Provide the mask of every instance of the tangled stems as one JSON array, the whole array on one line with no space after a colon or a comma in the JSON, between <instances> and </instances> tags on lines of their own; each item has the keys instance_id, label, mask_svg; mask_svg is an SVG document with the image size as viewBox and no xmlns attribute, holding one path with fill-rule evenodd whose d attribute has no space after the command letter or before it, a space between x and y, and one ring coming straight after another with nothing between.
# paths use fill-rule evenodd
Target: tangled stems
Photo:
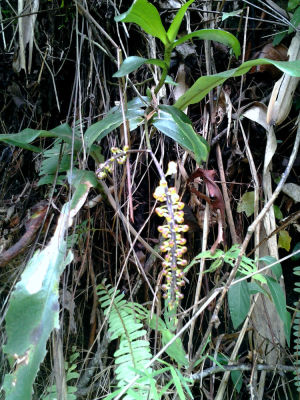
<instances>
[{"instance_id":1,"label":"tangled stems","mask_svg":"<svg viewBox=\"0 0 300 400\"><path fill-rule=\"evenodd\" d=\"M165 276L166 282L162 286L163 291L165 292L163 296L165 299L170 298L170 307L174 307L175 303L182 299L184 295L180 292L180 288L185 284L183 277L184 275L181 268L187 265L187 260L182 257L187 250L186 239L181 235L189 229L188 225L184 225L184 211L183 213L184 203L179 201L179 196L176 192L175 188L169 188L165 179L161 179L159 185L156 189L153 195L158 202L166 203L156 208L157 215L165 218L166 224L158 227L158 230L165 240L164 241L160 248L161 252L166 253L162 264L163 268L162 274ZM169 163L169 167L168 172L173 167L175 163Z\"/></svg>"}]
</instances>

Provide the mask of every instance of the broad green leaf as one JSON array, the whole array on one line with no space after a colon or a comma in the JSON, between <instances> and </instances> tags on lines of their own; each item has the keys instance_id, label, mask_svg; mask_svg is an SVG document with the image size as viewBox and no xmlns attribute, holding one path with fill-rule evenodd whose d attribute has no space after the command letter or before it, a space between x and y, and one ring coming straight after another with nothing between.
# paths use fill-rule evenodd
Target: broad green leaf
<instances>
[{"instance_id":1,"label":"broad green leaf","mask_svg":"<svg viewBox=\"0 0 300 400\"><path fill-rule=\"evenodd\" d=\"M280 263L278 261L278 263L274 265L271 269L277 280L279 280L282 275L282 268ZM277 261L275 257L271 256L266 256L262 257L258 260L263 262L267 265L268 265L272 264Z\"/></svg>"},{"instance_id":2,"label":"broad green leaf","mask_svg":"<svg viewBox=\"0 0 300 400\"><path fill-rule=\"evenodd\" d=\"M190 0L183 4L182 6L177 12L167 32L167 35L170 42L173 43L176 38L177 34L182 22L184 16L187 9L195 0Z\"/></svg>"},{"instance_id":3,"label":"broad green leaf","mask_svg":"<svg viewBox=\"0 0 300 400\"><path fill-rule=\"evenodd\" d=\"M27 128L20 132L16 134L10 134L0 135L0 141L19 147L30 150L36 152L40 152L43 150L35 146L28 144L35 140L39 137L52 137L59 138L70 144L74 144L75 149L77 150L81 149L82 145L81 138L76 135L73 139L72 134L72 130L68 124L63 124L49 131L43 130L36 130Z\"/></svg>"},{"instance_id":4,"label":"broad green leaf","mask_svg":"<svg viewBox=\"0 0 300 400\"><path fill-rule=\"evenodd\" d=\"M281 248L286 249L284 250L289 251L290 249L291 241L292 239L288 232L289 231L283 230L282 229L279 233L278 243L278 247Z\"/></svg>"},{"instance_id":5,"label":"broad green leaf","mask_svg":"<svg viewBox=\"0 0 300 400\"><path fill-rule=\"evenodd\" d=\"M183 147L191 152L198 164L200 164L208 158L209 147L205 139L195 133L191 125L191 123L183 112L178 112L179 110L171 106L162 105L158 114L153 118L153 125L160 131L177 142Z\"/></svg>"},{"instance_id":6,"label":"broad green leaf","mask_svg":"<svg viewBox=\"0 0 300 400\"><path fill-rule=\"evenodd\" d=\"M226 45L232 48L235 55L238 58L241 53L240 44L236 37L230 33L226 31L215 29L205 29L201 30L198 30L182 37L176 41L174 43L172 46L173 48L185 42L190 39L195 38L206 40L212 40Z\"/></svg>"},{"instance_id":7,"label":"broad green leaf","mask_svg":"<svg viewBox=\"0 0 300 400\"><path fill-rule=\"evenodd\" d=\"M93 187L97 187L98 183L95 175L92 171L82 170L77 169L73 167L72 173L68 170L68 178L69 184L75 188L75 192L73 194L71 201L71 209L79 211L79 209L83 206L85 202L90 188Z\"/></svg>"},{"instance_id":8,"label":"broad green leaf","mask_svg":"<svg viewBox=\"0 0 300 400\"><path fill-rule=\"evenodd\" d=\"M249 217L254 213L254 192L252 191L250 192L248 192L244 193L239 202L237 208L237 212L240 213L245 212L248 218Z\"/></svg>"},{"instance_id":9,"label":"broad green leaf","mask_svg":"<svg viewBox=\"0 0 300 400\"><path fill-rule=\"evenodd\" d=\"M97 140L101 140L108 134L118 127L123 123L123 119L121 110L119 107L115 107L109 111L109 112L102 120L95 123L90 126L86 131L84 135L86 145L88 149L91 148L92 144ZM126 118L129 122L130 130L136 129L137 126L143 121L144 115L144 110L141 108L146 106L141 99L136 98L129 102L128 103L128 107L126 115Z\"/></svg>"},{"instance_id":10,"label":"broad green leaf","mask_svg":"<svg viewBox=\"0 0 300 400\"><path fill-rule=\"evenodd\" d=\"M115 17L115 21L120 22L132 22L138 25L147 33L151 35L160 39L165 46L168 41L167 34L162 24L160 16L157 10L154 5L150 4L147 0L135 0L131 7L129 8L127 12Z\"/></svg>"},{"instance_id":11,"label":"broad green leaf","mask_svg":"<svg viewBox=\"0 0 300 400\"><path fill-rule=\"evenodd\" d=\"M59 305L58 300L59 278L65 267L72 259L72 253L67 254L66 242L63 237L68 226L69 214L69 207L67 203L63 208L54 235L49 244L44 250L36 252L27 265L11 296L6 319L7 342L4 348L5 353L11 356L17 355L20 359L24 356L24 361L10 374L5 375L3 387L6 393L6 400L23 400L32 398L32 387L40 365L46 354L46 344L51 333L54 328L59 328Z\"/></svg>"},{"instance_id":12,"label":"broad green leaf","mask_svg":"<svg viewBox=\"0 0 300 400\"><path fill-rule=\"evenodd\" d=\"M234 328L234 330L238 328L240 324L242 324L246 317L249 311L250 307L250 294L248 288L247 282L243 281L229 287L228 294L228 302L229 306L230 314Z\"/></svg>"},{"instance_id":13,"label":"broad green leaf","mask_svg":"<svg viewBox=\"0 0 300 400\"><path fill-rule=\"evenodd\" d=\"M188 105L200 102L211 90L217 86L222 85L228 78L240 76L248 72L253 66L258 65L271 64L275 66L282 71L288 74L293 76L300 77L300 60L283 62L285 61L278 61L266 59L261 58L261 59L247 61L242 64L237 68L226 71L210 76L204 76L199 78L184 95L181 96L175 104L175 107L184 110Z\"/></svg>"},{"instance_id":14,"label":"broad green leaf","mask_svg":"<svg viewBox=\"0 0 300 400\"><path fill-rule=\"evenodd\" d=\"M257 293L261 293L265 295L269 294L256 282L254 281L251 282L247 282L248 286L248 288L250 295L256 294Z\"/></svg>"},{"instance_id":15,"label":"broad green leaf","mask_svg":"<svg viewBox=\"0 0 300 400\"><path fill-rule=\"evenodd\" d=\"M267 283L273 300L274 304L279 316L281 319L284 325L284 329L285 335L288 345L290 345L290 339L291 321L291 317L289 313L286 309L286 300L284 292L282 288L278 282L273 278L271 277L266 275Z\"/></svg>"},{"instance_id":16,"label":"broad green leaf","mask_svg":"<svg viewBox=\"0 0 300 400\"><path fill-rule=\"evenodd\" d=\"M40 131L27 128L28 129L25 129L19 133L15 134L1 134L0 137L0 142L4 142L4 143L19 147L35 152L40 152L43 150L42 149L32 145L29 144L34 141L39 135Z\"/></svg>"},{"instance_id":17,"label":"broad green leaf","mask_svg":"<svg viewBox=\"0 0 300 400\"><path fill-rule=\"evenodd\" d=\"M166 64L163 60L155 59L148 59L136 56L131 56L126 58L120 67L120 68L114 75L113 73L113 77L117 78L125 76L139 68L141 65L145 64L149 64L158 66L164 69L168 69Z\"/></svg>"},{"instance_id":18,"label":"broad green leaf","mask_svg":"<svg viewBox=\"0 0 300 400\"><path fill-rule=\"evenodd\" d=\"M175 360L179 367L184 366L188 366L188 360L180 338L177 338L175 342L174 342L167 348L166 352L169 356L170 357ZM163 329L162 331L161 329L162 337L162 343L164 347L174 336L174 334L167 329Z\"/></svg>"}]
</instances>

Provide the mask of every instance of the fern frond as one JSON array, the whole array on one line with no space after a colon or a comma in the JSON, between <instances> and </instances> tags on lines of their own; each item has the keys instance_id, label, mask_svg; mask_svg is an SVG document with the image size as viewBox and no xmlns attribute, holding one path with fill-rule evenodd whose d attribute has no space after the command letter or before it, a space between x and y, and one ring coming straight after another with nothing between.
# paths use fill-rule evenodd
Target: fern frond
<instances>
[{"instance_id":1,"label":"fern frond","mask_svg":"<svg viewBox=\"0 0 300 400\"><path fill-rule=\"evenodd\" d=\"M152 356L150 349L149 341L144 338L146 333L141 322L142 316L140 313L135 311L135 304L124 299L124 294L120 294L120 291L110 286L103 283L98 286L98 291L99 301L104 311L105 315L108 315L109 327L108 333L109 335L109 341L120 338L120 344L118 350L114 353L115 363L117 367L115 371L118 388L122 388L137 375L137 370L146 372L149 379L145 381L145 376L137 381L136 383L127 394L125 398L129 400L138 398L141 399L151 399L151 386L153 379L151 378L152 368L145 369L145 365Z\"/></svg>"}]
</instances>

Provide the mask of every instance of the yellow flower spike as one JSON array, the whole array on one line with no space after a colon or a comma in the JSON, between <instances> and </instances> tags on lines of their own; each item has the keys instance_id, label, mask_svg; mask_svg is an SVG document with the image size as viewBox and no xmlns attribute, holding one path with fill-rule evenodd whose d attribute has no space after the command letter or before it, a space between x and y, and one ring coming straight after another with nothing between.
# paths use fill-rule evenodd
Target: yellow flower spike
<instances>
[{"instance_id":1,"label":"yellow flower spike","mask_svg":"<svg viewBox=\"0 0 300 400\"><path fill-rule=\"evenodd\" d=\"M183 254L187 252L187 248L188 247L184 246L181 248L182 254Z\"/></svg>"},{"instance_id":2,"label":"yellow flower spike","mask_svg":"<svg viewBox=\"0 0 300 400\"><path fill-rule=\"evenodd\" d=\"M158 206L155 210L156 214L160 217L163 217L164 215L164 210L163 210L159 207Z\"/></svg>"},{"instance_id":3,"label":"yellow flower spike","mask_svg":"<svg viewBox=\"0 0 300 400\"><path fill-rule=\"evenodd\" d=\"M164 202L166 198L164 192L163 194L157 189L161 189L159 187L157 188L156 189L153 195L153 196L156 200L160 202Z\"/></svg>"},{"instance_id":4,"label":"yellow flower spike","mask_svg":"<svg viewBox=\"0 0 300 400\"><path fill-rule=\"evenodd\" d=\"M98 174L98 178L101 179L105 179L107 176L107 174L103 171L99 173Z\"/></svg>"},{"instance_id":5,"label":"yellow flower spike","mask_svg":"<svg viewBox=\"0 0 300 400\"><path fill-rule=\"evenodd\" d=\"M131 148L127 145L126 144L123 148L123 151L126 152Z\"/></svg>"},{"instance_id":6,"label":"yellow flower spike","mask_svg":"<svg viewBox=\"0 0 300 400\"><path fill-rule=\"evenodd\" d=\"M178 202L177 205L177 209L179 210L183 210L183 209L185 205L183 202Z\"/></svg>"},{"instance_id":7,"label":"yellow flower spike","mask_svg":"<svg viewBox=\"0 0 300 400\"><path fill-rule=\"evenodd\" d=\"M168 163L168 169L166 173L166 176L176 174L177 172L177 164L173 161L172 161Z\"/></svg>"},{"instance_id":8,"label":"yellow flower spike","mask_svg":"<svg viewBox=\"0 0 300 400\"><path fill-rule=\"evenodd\" d=\"M174 215L174 219L180 224L182 224L184 222L184 218L182 216Z\"/></svg>"},{"instance_id":9,"label":"yellow flower spike","mask_svg":"<svg viewBox=\"0 0 300 400\"><path fill-rule=\"evenodd\" d=\"M179 196L176 192L174 193L170 193L172 203L174 204L178 202L179 198Z\"/></svg>"},{"instance_id":10,"label":"yellow flower spike","mask_svg":"<svg viewBox=\"0 0 300 400\"><path fill-rule=\"evenodd\" d=\"M161 179L160 182L159 186L162 188L166 188L167 186L167 181L163 179Z\"/></svg>"},{"instance_id":11,"label":"yellow flower spike","mask_svg":"<svg viewBox=\"0 0 300 400\"><path fill-rule=\"evenodd\" d=\"M116 154L121 150L117 147L111 147L111 149L110 149L112 154Z\"/></svg>"},{"instance_id":12,"label":"yellow flower spike","mask_svg":"<svg viewBox=\"0 0 300 400\"><path fill-rule=\"evenodd\" d=\"M182 225L181 228L182 233L183 232L187 232L189 230L189 226L187 225Z\"/></svg>"}]
</instances>

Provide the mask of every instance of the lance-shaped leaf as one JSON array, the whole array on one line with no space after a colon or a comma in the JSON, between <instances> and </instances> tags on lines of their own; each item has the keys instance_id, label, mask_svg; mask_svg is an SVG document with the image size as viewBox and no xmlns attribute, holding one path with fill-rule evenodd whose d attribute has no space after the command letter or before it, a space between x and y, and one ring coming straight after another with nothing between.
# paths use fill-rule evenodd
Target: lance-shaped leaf
<instances>
[{"instance_id":1,"label":"lance-shaped leaf","mask_svg":"<svg viewBox=\"0 0 300 400\"><path fill-rule=\"evenodd\" d=\"M277 311L284 325L284 331L285 335L288 345L290 345L291 318L291 314L287 311L286 306L286 301L284 292L280 284L275 279L271 277L266 275L265 277L267 281L268 286Z\"/></svg>"},{"instance_id":2,"label":"lance-shaped leaf","mask_svg":"<svg viewBox=\"0 0 300 400\"><path fill-rule=\"evenodd\" d=\"M14 370L5 376L3 387L6 393L6 400L28 400L32 398L33 384L41 363L46 355L46 345L50 335L54 328L59 329L59 304L58 299L59 279L66 265L72 261L73 254L67 251L67 243L65 239L66 231L71 224L73 218L82 206L88 194L89 188L96 183L90 174L86 175L84 170L76 174L73 170L72 184L77 184L77 188L71 202L64 205L54 234L49 244L41 251L37 251L26 267L11 296L5 321L6 321L7 342L3 350L10 358L14 358L16 362Z\"/></svg>"},{"instance_id":3,"label":"lance-shaped leaf","mask_svg":"<svg viewBox=\"0 0 300 400\"><path fill-rule=\"evenodd\" d=\"M183 147L192 153L197 163L200 164L207 159L209 148L208 144L204 138L203 138L195 132L188 117L181 111L172 106L161 105L159 113L153 118L153 125L160 131L177 142Z\"/></svg>"},{"instance_id":4,"label":"lance-shaped leaf","mask_svg":"<svg viewBox=\"0 0 300 400\"><path fill-rule=\"evenodd\" d=\"M49 131L43 130L36 130L27 128L18 133L14 134L0 134L0 142L2 142L33 151L36 152L42 152L42 149L30 144L39 137L50 137L59 138L65 141L66 143L73 144L76 150L80 150L82 146L82 142L81 137L75 134L73 138L73 133L71 127L67 124L63 124L57 127L56 127Z\"/></svg>"},{"instance_id":5,"label":"lance-shaped leaf","mask_svg":"<svg viewBox=\"0 0 300 400\"><path fill-rule=\"evenodd\" d=\"M189 0L178 10L167 32L167 34L168 38L171 43L175 40L183 18L187 9L195 0Z\"/></svg>"},{"instance_id":6,"label":"lance-shaped leaf","mask_svg":"<svg viewBox=\"0 0 300 400\"><path fill-rule=\"evenodd\" d=\"M129 8L127 12L115 17L115 21L120 22L132 22L138 25L147 33L151 35L160 39L162 43L166 45L168 41L167 36L165 29L162 24L160 16L155 6L150 3L146 0L135 0L131 7Z\"/></svg>"},{"instance_id":7,"label":"lance-shaped leaf","mask_svg":"<svg viewBox=\"0 0 300 400\"><path fill-rule=\"evenodd\" d=\"M39 369L40 364L46 355L46 344L52 330L59 327L58 316L59 316L58 287L59 278L65 267L73 259L70 252L67 256L66 242L64 238L68 217L68 206L65 204L54 235L48 246L43 250L35 254L26 267L12 294L6 318L7 343L4 347L5 352L16 359L17 365L12 373L5 376L3 387L6 393L6 400L31 400L33 383Z\"/></svg>"},{"instance_id":8,"label":"lance-shaped leaf","mask_svg":"<svg viewBox=\"0 0 300 400\"><path fill-rule=\"evenodd\" d=\"M241 53L240 44L236 37L230 33L226 31L215 29L204 29L202 30L198 30L182 37L176 41L174 43L172 46L173 48L193 38L196 38L204 40L212 40L226 45L232 48L235 55L238 58Z\"/></svg>"},{"instance_id":9,"label":"lance-shaped leaf","mask_svg":"<svg viewBox=\"0 0 300 400\"><path fill-rule=\"evenodd\" d=\"M102 120L95 123L90 126L87 130L84 135L86 143L88 150L96 140L101 140L108 134L120 126L123 122L123 118L121 110L119 107L115 107L109 111L109 112ZM141 107L145 107L145 103L139 98L135 98L128 103L126 118L129 122L130 126L130 131L134 129L143 121L144 113L144 109Z\"/></svg>"},{"instance_id":10,"label":"lance-shaped leaf","mask_svg":"<svg viewBox=\"0 0 300 400\"><path fill-rule=\"evenodd\" d=\"M250 295L247 282L246 281L242 281L230 287L228 293L228 301L230 312L230 314L234 328L237 329L241 323L245 320L250 308Z\"/></svg>"},{"instance_id":11,"label":"lance-shaped leaf","mask_svg":"<svg viewBox=\"0 0 300 400\"><path fill-rule=\"evenodd\" d=\"M167 69L167 66L165 62L161 60L157 59L148 59L136 56L131 56L127 58L126 58L122 64L120 68L113 76L113 77L117 78L125 76L139 68L141 65L145 64L149 64L158 66L164 69Z\"/></svg>"},{"instance_id":12,"label":"lance-shaped leaf","mask_svg":"<svg viewBox=\"0 0 300 400\"><path fill-rule=\"evenodd\" d=\"M240 76L248 72L252 66L259 65L268 64L272 64L282 71L293 76L300 77L300 60L292 61L288 62L271 60L267 59L258 59L245 62L237 68L226 71L210 76L204 76L199 78L185 94L181 96L175 104L175 107L184 110L189 104L193 104L198 102L202 100L209 92L211 90L217 86L222 85L228 78Z\"/></svg>"}]
</instances>

